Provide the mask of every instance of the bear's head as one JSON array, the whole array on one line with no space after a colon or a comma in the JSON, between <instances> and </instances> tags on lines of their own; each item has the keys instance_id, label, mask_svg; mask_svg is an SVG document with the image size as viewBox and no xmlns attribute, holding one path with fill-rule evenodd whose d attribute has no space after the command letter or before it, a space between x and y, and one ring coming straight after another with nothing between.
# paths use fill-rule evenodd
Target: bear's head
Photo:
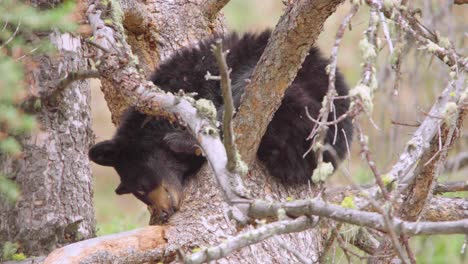
<instances>
[{"instance_id":1,"label":"bear's head","mask_svg":"<svg viewBox=\"0 0 468 264\"><path fill-rule=\"evenodd\" d=\"M179 207L182 200L182 183L185 177L196 172L203 162L203 158L197 155L197 147L195 139L185 130L170 124L167 120L150 118L131 108L123 115L121 124L113 138L96 144L89 151L89 158L96 163L105 166L110 166L114 168L120 177L121 182L115 191L118 195L127 194L132 194L150 207L154 215L159 216L157 222L161 223L166 221Z\"/></svg>"}]
</instances>

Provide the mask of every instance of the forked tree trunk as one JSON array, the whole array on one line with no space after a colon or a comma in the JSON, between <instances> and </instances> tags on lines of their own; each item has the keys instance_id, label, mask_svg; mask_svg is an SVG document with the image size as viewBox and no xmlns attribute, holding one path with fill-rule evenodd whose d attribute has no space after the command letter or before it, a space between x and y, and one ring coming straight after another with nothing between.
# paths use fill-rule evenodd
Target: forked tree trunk
<instances>
[{"instance_id":1,"label":"forked tree trunk","mask_svg":"<svg viewBox=\"0 0 468 264\"><path fill-rule=\"evenodd\" d=\"M144 5L137 1L131 0L124 0L121 5L124 12L123 24L130 44L134 52L138 57L147 76L158 63L166 58L175 50L182 47L216 33L225 33L222 15L211 16L203 11L203 3L208 1L179 1L175 3L167 1L157 1ZM164 245L160 245L165 257L161 259L165 262L174 260L178 249L188 253L195 248L218 244L224 239L239 232L234 224L230 223L226 214L227 207L214 179L210 167L205 165L196 178L189 181L184 191L185 197L183 204L179 212L175 214L164 228L164 235L167 241ZM287 188L275 182L268 176L266 170L256 161L245 179L246 186L251 190L255 197L280 201L285 200L289 197L302 198L313 196L313 190L309 190L309 186L299 186ZM275 240L269 239L262 243L248 247L220 261L222 263L289 263L297 261L292 254L280 248ZM322 247L322 238L317 228L297 234L285 235L281 237L286 243L312 260L317 260ZM102 89L112 114L114 123L118 124L118 118L127 105L121 104L126 101L119 98L119 92L114 89L111 83L104 80ZM252 229L249 225L245 230Z\"/></svg>"},{"instance_id":2,"label":"forked tree trunk","mask_svg":"<svg viewBox=\"0 0 468 264\"><path fill-rule=\"evenodd\" d=\"M204 166L196 178L190 181L184 191L186 196L181 209L170 220L165 235L167 242L166 251L172 251L182 247L183 252L190 252L193 248L220 244L228 237L253 229L254 225L250 225L238 231L234 222L230 222L226 212L228 208L218 188L213 188L216 184L209 166ZM289 198L299 198L314 197L315 188L304 185L286 188L269 176L266 168L257 161L251 166L249 174L244 179L247 188L252 191L253 197L274 201L285 201ZM260 243L252 245L230 255L227 258L217 261L221 263L297 263L298 261L291 253L280 247L276 238L270 238ZM297 233L278 236L285 244L296 250L312 261L316 263L323 248L322 230L325 236L327 231L316 228Z\"/></svg>"},{"instance_id":3,"label":"forked tree trunk","mask_svg":"<svg viewBox=\"0 0 468 264\"><path fill-rule=\"evenodd\" d=\"M39 123L40 131L33 135L22 139L23 156L18 159L0 157L0 172L15 180L21 191L20 197L14 205L0 198L0 248L5 241L18 242L27 255L43 255L58 247L77 241L93 237L95 233L95 219L92 198L93 191L92 178L87 153L89 147L94 141L91 129L89 81L80 81L74 83L58 94L41 99L41 106L36 115ZM51 33L47 37L58 49L58 53L48 56L39 56L32 58L32 62L29 66L38 65L28 73L28 86L38 94L48 93L57 87L57 82L72 71L85 70L89 67L85 57L87 50L81 44L80 39L68 34ZM46 1L36 1L42 5ZM55 1L48 1L52 6Z\"/></svg>"}]
</instances>

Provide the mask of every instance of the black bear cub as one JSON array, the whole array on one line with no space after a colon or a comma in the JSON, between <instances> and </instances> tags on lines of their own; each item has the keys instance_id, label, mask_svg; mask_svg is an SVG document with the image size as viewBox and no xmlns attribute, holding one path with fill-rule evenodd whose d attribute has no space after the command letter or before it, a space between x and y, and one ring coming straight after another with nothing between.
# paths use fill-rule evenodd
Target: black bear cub
<instances>
[{"instance_id":1,"label":"black bear cub","mask_svg":"<svg viewBox=\"0 0 468 264\"><path fill-rule=\"evenodd\" d=\"M113 139L98 143L89 150L89 158L98 164L114 167L122 180L116 191L117 195L131 193L158 212L162 222L178 209L182 199L182 186L184 179L196 173L203 163L204 158L196 154L196 141L186 130L163 119L149 118L130 107L122 117L122 122ZM260 161L264 163L271 175L283 183L290 185L308 183L316 164L316 158L313 152L303 157L304 153L309 149L312 141L305 141L315 124L306 117L306 107L313 118L317 117L320 109L322 100L328 89L328 76L325 69L328 63L316 48L312 48L293 82L286 92L281 105L275 114L262 140L257 154ZM212 100L218 111L222 111L222 101L219 81L206 81L204 77L207 71L215 75L220 72L210 48L215 39L210 39L199 43L197 47L183 49L161 64L152 77L152 82L162 89L174 93L182 90L188 93L197 93L195 99L204 98ZM224 48L230 50L227 59L231 72L233 95L236 107L240 105L241 98L246 84L267 43L271 32L267 31L260 34L247 34L240 36L234 33L223 38ZM346 119L337 124L338 134L333 146L335 126L330 126L325 142L332 145L335 153L324 152L324 161L333 163L335 167L345 157L347 150L345 134L349 143L352 138L352 124L350 119ZM349 99L334 100L337 118L349 109ZM336 89L340 96L348 95L348 89L341 75L337 72ZM334 120L331 113L329 120Z\"/></svg>"}]
</instances>

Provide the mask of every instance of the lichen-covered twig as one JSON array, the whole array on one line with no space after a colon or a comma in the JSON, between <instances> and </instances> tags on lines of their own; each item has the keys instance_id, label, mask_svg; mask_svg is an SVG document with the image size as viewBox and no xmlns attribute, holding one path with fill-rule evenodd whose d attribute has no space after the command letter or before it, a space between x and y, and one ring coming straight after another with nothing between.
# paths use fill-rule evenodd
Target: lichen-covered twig
<instances>
[{"instance_id":1,"label":"lichen-covered twig","mask_svg":"<svg viewBox=\"0 0 468 264\"><path fill-rule=\"evenodd\" d=\"M461 76L457 81L449 83L445 89L434 104L424 120L408 142L404 151L400 155L398 162L394 164L391 170L387 174L389 178L398 179L400 191L403 191L413 181L416 176L412 171L416 163L431 146L428 144L437 133L438 129L444 120L436 117L442 117L446 107L449 102L457 101L461 94L462 89L464 89L464 76Z\"/></svg>"},{"instance_id":2,"label":"lichen-covered twig","mask_svg":"<svg viewBox=\"0 0 468 264\"><path fill-rule=\"evenodd\" d=\"M317 171L322 165L325 139L328 129L328 121L330 112L336 113L334 107L334 101L337 94L335 86L336 78L337 59L339 46L346 30L350 24L352 18L357 12L359 8L359 5L353 5L350 12L343 21L336 33L335 42L331 52L331 58L327 69L329 77L328 84L328 90L323 100L321 109L320 109L318 121L311 117L306 108L306 114L310 120L315 121L315 125L307 139L314 139L308 151L303 155L307 155L313 148L315 150L315 154L317 161ZM334 116L335 136L334 138L336 139L338 131L337 127L337 123L346 118L351 111L351 109L337 119L336 114Z\"/></svg>"},{"instance_id":3,"label":"lichen-covered twig","mask_svg":"<svg viewBox=\"0 0 468 264\"><path fill-rule=\"evenodd\" d=\"M68 86L70 84L75 81L82 80L90 78L99 78L100 75L98 71L94 70L87 70L89 71L74 72L70 72L64 79L60 80L59 85L58 83L56 90L53 92L55 93L58 91L62 90Z\"/></svg>"},{"instance_id":4,"label":"lichen-covered twig","mask_svg":"<svg viewBox=\"0 0 468 264\"><path fill-rule=\"evenodd\" d=\"M284 209L287 215L294 217L305 215L312 215L329 218L338 221L357 225L388 232L392 229L398 234L404 234L412 236L417 235L442 234L463 234L468 232L468 219L455 221L437 222L411 222L403 221L397 218L391 219L391 225L389 228L385 223L384 216L378 213L366 212L355 209L351 209L327 203L321 200L298 200L290 202L278 203L274 203L263 201L255 201L251 204L250 215L263 218L271 217L275 217L279 209Z\"/></svg>"},{"instance_id":5,"label":"lichen-covered twig","mask_svg":"<svg viewBox=\"0 0 468 264\"><path fill-rule=\"evenodd\" d=\"M201 249L200 251L184 258L184 263L190 264L210 262L210 261L222 258L228 255L232 252L239 249L264 240L275 235L284 234L303 231L303 230L314 227L319 222L305 216L301 216L293 220L285 220L263 225L255 229L228 239L224 242L216 246Z\"/></svg>"},{"instance_id":6,"label":"lichen-covered twig","mask_svg":"<svg viewBox=\"0 0 468 264\"><path fill-rule=\"evenodd\" d=\"M468 59L457 53L448 40L444 38L440 38L434 33L430 31L424 26L412 15L403 15L398 6L391 5L387 6L383 5L381 0L366 0L366 3L370 6L376 8L381 11L383 11L386 17L392 20L403 30L411 35L427 50L438 57L439 59L450 67L455 66L458 70L462 70L468 73Z\"/></svg>"}]
</instances>

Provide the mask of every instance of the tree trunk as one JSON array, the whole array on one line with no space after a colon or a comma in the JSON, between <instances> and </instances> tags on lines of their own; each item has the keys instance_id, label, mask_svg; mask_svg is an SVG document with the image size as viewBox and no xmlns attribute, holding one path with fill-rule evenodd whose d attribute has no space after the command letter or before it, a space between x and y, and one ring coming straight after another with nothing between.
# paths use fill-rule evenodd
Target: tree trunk
<instances>
[{"instance_id":1,"label":"tree trunk","mask_svg":"<svg viewBox=\"0 0 468 264\"><path fill-rule=\"evenodd\" d=\"M178 252L189 254L197 248L219 245L226 239L257 227L259 224L248 225L241 230L237 229L236 224L230 221L227 215L227 205L220 190L217 186L209 166L203 166L197 177L190 180L185 189L185 198L180 211L171 217L167 225L144 228L81 242L58 249L51 253L45 260L44 264L60 264L65 259L70 263L90 264L97 263L146 263L151 261L164 263L181 262L177 257ZM216 263L297 263L298 261L292 253L278 246L278 239L301 254L313 263L317 263L320 255L323 250L324 238L328 231L324 229L316 228L297 233L283 235L246 247L227 256ZM296 198L312 197L314 190L304 186L298 186L294 188L285 188L268 175L266 170L259 162L255 160L249 174L243 179L252 192L254 197L275 201L284 201L287 197Z\"/></svg>"},{"instance_id":2,"label":"tree trunk","mask_svg":"<svg viewBox=\"0 0 468 264\"><path fill-rule=\"evenodd\" d=\"M138 1L126 0L121 3L124 16L123 23L131 49L138 56L144 71L148 75L159 62L167 57L174 51L195 41L200 40L214 33L224 33L225 29L222 23L222 15L215 16L207 15L204 10L210 9L203 5L212 1L177 1L177 3L166 1L147 2L146 7ZM183 204L179 212L172 216L168 224L164 226L164 236L167 242L161 249L164 253L160 260L166 262L175 260L176 254L180 248L183 252L190 252L195 248L218 244L224 239L240 232L233 223L230 223L226 214L227 206L209 167L205 165L195 178L188 182L184 192L185 196ZM289 197L301 198L313 196L313 190L309 190L309 186L298 186L286 188L269 177L265 169L258 162L254 162L248 175L244 180L247 186L252 192L254 197L279 201L285 200ZM277 247L277 242L273 239L269 239L264 242L251 246L239 251L220 261L222 263L265 263L296 262L295 257L289 252ZM301 233L280 236L286 243L312 260L317 260L322 247L321 235L319 229L313 229ZM121 113L127 106L123 104L129 100L118 99L122 95L112 82L118 82L119 77L103 76L102 89L113 117L113 122L117 124ZM100 253L92 254L88 252L88 257L80 260L90 264ZM248 225L244 230L252 229L252 225ZM56 263L51 258L48 263Z\"/></svg>"},{"instance_id":3,"label":"tree trunk","mask_svg":"<svg viewBox=\"0 0 468 264\"><path fill-rule=\"evenodd\" d=\"M58 49L58 54L35 56L30 63L39 66L27 73L31 92L36 90L38 94L51 96L41 98L41 107L36 116L39 123L40 131L21 140L23 147L23 154L21 158L15 159L0 156L0 171L16 182L22 193L15 205L0 199L0 245L7 241L19 242L22 251L28 255L43 255L58 247L73 242L93 237L95 233L95 221L92 197L93 192L92 179L87 153L89 146L94 142L91 129L89 80L76 82L56 93L51 93L57 88L57 82L71 72L88 69L87 61L84 57L87 51L81 44L80 39L67 33L61 34L54 32L47 36Z\"/></svg>"},{"instance_id":4,"label":"tree trunk","mask_svg":"<svg viewBox=\"0 0 468 264\"><path fill-rule=\"evenodd\" d=\"M204 4L205 0L199 0L191 1L187 0L179 1L173 1L161 0L149 1L145 4L135 0L121 0L120 3L123 13L123 21L121 21L124 27L128 43L134 53L138 58L139 64L146 76L150 76L157 66L159 62L170 57L173 52L185 46L196 43L201 40L215 33L219 34L223 34L227 31L224 25L224 16L220 13L209 14L220 10L208 8ZM112 120L115 125L119 123L121 113L128 107L126 100L122 98L122 94L114 88L114 84L103 78L101 80L102 86L101 88L112 114Z\"/></svg>"},{"instance_id":5,"label":"tree trunk","mask_svg":"<svg viewBox=\"0 0 468 264\"><path fill-rule=\"evenodd\" d=\"M186 196L180 212L176 214L170 219L169 226L165 232L167 241L166 251L174 251L178 248L182 248L184 252L190 252L192 248L219 244L229 237L251 229L256 225L249 225L241 230L236 229L236 225L230 222L226 212L228 208L220 191L216 186L211 170L208 166L204 166L195 179L190 181L184 191ZM284 201L290 198L300 198L313 197L316 190L304 185L286 188L269 175L266 169L256 160L252 165L248 174L243 180L247 188L252 191L253 197L274 201ZM245 248L230 255L226 259L222 259L219 263L293 263L298 261L291 253L279 247L274 237L259 243ZM301 253L312 261L316 262L323 247L323 240L319 228L292 234L278 236L287 245Z\"/></svg>"}]
</instances>

